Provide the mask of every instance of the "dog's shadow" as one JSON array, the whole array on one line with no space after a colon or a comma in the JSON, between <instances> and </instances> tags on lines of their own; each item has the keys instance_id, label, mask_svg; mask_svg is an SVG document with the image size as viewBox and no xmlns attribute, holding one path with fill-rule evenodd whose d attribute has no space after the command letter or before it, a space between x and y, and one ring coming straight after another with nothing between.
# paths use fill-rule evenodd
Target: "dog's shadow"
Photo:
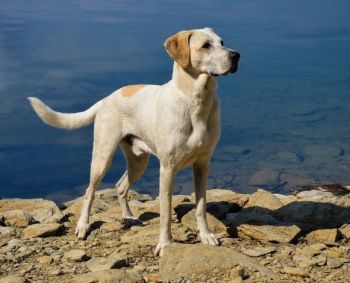
<instances>
[{"instance_id":1,"label":"dog's shadow","mask_svg":"<svg viewBox=\"0 0 350 283\"><path fill-rule=\"evenodd\" d=\"M227 228L228 234L233 237L237 237L237 226L244 224L248 224L262 226L262 225L283 226L288 226L297 225L301 230L300 236L312 231L322 229L329 229L338 228L345 224L349 224L350 216L350 207L342 207L332 203L309 201L295 201L281 207L281 208L274 210L256 206L245 208L240 208L237 204L225 201L207 202L207 212L223 223ZM175 207L178 219L181 222L182 217L195 208L195 204L191 203L183 203ZM234 221L228 219L224 216L228 213L236 217Z\"/></svg>"}]
</instances>

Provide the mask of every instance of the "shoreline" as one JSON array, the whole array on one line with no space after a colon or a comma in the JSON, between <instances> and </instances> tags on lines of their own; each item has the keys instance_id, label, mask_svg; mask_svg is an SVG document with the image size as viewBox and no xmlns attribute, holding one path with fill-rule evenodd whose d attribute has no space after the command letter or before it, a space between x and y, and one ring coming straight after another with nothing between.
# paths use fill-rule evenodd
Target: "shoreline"
<instances>
[{"instance_id":1,"label":"shoreline","mask_svg":"<svg viewBox=\"0 0 350 283\"><path fill-rule=\"evenodd\" d=\"M81 204L82 197L70 201L58 206L52 201L40 199L0 199L0 282L202 282L265 282L269 280L278 280L278 282L327 282L332 281L345 282L350 275L350 187L338 185L309 186L290 195L275 194L261 189L252 194L240 194L226 189L213 189L207 191L207 215L209 226L219 239L221 246L216 247L200 244L195 223L193 195L173 195L172 230L175 243L165 248L164 255L160 258L152 255L158 239L159 219L159 201L146 194L140 194L131 190L129 197L131 210L142 221L142 225L133 226L120 220L120 210L115 189L97 190L90 217L91 229L86 241L80 241L75 238L74 231Z\"/></svg>"}]
</instances>

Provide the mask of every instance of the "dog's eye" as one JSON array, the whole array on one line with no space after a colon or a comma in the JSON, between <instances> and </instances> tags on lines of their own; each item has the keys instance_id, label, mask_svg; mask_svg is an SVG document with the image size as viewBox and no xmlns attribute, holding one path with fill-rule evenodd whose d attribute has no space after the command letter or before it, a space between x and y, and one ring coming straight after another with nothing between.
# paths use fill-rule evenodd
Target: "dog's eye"
<instances>
[{"instance_id":1,"label":"dog's eye","mask_svg":"<svg viewBox=\"0 0 350 283\"><path fill-rule=\"evenodd\" d=\"M225 45L224 44L223 40L220 41L221 46Z\"/></svg>"},{"instance_id":2,"label":"dog's eye","mask_svg":"<svg viewBox=\"0 0 350 283\"><path fill-rule=\"evenodd\" d=\"M204 43L204 45L202 47L202 48L207 49L209 49L211 46L212 45L208 42Z\"/></svg>"}]
</instances>

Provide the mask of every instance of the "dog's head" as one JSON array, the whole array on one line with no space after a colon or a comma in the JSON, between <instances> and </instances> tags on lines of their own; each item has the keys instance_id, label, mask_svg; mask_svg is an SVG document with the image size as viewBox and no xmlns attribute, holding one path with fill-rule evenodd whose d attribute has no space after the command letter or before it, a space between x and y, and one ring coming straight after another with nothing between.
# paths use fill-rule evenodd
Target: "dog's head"
<instances>
[{"instance_id":1,"label":"dog's head","mask_svg":"<svg viewBox=\"0 0 350 283\"><path fill-rule=\"evenodd\" d=\"M224 47L223 40L210 28L203 28L205 29L200 29L185 31L181 31L171 36L165 41L164 46L171 57L183 68L196 73L206 73L211 76L226 75L229 73L233 73L237 71L240 54L234 50Z\"/></svg>"}]
</instances>

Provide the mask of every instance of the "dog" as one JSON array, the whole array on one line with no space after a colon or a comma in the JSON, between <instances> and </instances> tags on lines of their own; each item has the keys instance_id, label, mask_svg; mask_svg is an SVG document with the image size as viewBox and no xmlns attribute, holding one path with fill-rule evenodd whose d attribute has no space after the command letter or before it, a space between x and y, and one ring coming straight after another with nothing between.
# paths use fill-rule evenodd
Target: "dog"
<instances>
[{"instance_id":1,"label":"dog","mask_svg":"<svg viewBox=\"0 0 350 283\"><path fill-rule=\"evenodd\" d=\"M166 51L174 61L172 77L170 81L162 85L131 85L120 88L85 111L78 113L62 113L54 111L37 98L28 97L33 108L38 115L46 124L62 129L75 129L94 123L94 138L89 185L86 191L80 217L74 234L81 239L86 238L89 227L89 215L95 192L110 165L117 146L120 145L127 162L127 169L116 185L117 192L123 219L136 221L128 205L127 197L129 189L134 182L142 176L147 166L150 154L156 155L160 162L160 231L159 240L154 253L161 256L164 247L172 242L171 227L171 201L177 171L189 166L193 168L196 205L196 219L201 242L211 245L219 245L218 240L208 227L206 216L206 187L210 160L220 136L220 105L217 93L217 76L233 73L237 71L240 54L234 50L224 47L222 39L210 28L181 31L167 38L164 44Z\"/></svg>"}]
</instances>

